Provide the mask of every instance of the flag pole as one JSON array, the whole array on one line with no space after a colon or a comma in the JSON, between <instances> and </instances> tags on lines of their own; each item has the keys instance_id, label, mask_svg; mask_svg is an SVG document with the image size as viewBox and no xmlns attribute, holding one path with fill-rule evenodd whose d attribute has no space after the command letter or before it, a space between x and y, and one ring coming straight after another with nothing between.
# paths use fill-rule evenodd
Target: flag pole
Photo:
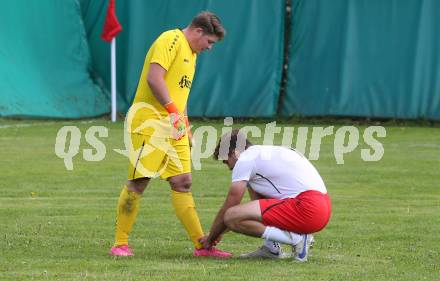
<instances>
[{"instance_id":1,"label":"flag pole","mask_svg":"<svg viewBox=\"0 0 440 281\"><path fill-rule=\"evenodd\" d=\"M111 43L111 53L110 51L111 61L111 120L112 122L116 122L117 108L116 99L117 101L116 94L117 90L116 83L116 37L118 33L122 31L122 27L119 22L116 16L115 5L115 0L109 0L109 3L101 37L104 40Z\"/></svg>"},{"instance_id":2,"label":"flag pole","mask_svg":"<svg viewBox=\"0 0 440 281\"><path fill-rule=\"evenodd\" d=\"M116 114L117 110L116 97L116 39L117 38L113 37L111 43L111 120L112 122L116 122Z\"/></svg>"}]
</instances>

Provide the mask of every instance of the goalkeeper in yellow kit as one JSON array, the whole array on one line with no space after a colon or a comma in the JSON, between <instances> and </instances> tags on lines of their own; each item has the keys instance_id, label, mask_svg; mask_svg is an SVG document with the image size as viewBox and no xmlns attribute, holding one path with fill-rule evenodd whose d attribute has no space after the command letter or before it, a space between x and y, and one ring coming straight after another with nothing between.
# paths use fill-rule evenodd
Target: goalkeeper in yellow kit
<instances>
[{"instance_id":1,"label":"goalkeeper in yellow kit","mask_svg":"<svg viewBox=\"0 0 440 281\"><path fill-rule=\"evenodd\" d=\"M195 247L193 255L198 256L230 257L229 253L221 251L215 248L205 249L199 241L204 235L196 210L191 191L190 134L188 118L186 114L186 105L195 71L197 54L205 50L211 49L213 45L224 37L225 31L219 19L215 14L208 12L202 12L196 16L188 26L182 30L178 29L170 30L161 34L152 45L147 53L133 104L127 115L126 126L128 133L129 156L130 162L129 167L128 180L120 194L117 209L116 234L114 246L110 249L110 255L117 256L132 256L133 252L128 243L128 238L137 215L139 208L139 201L151 178L159 176L170 183L172 202L177 216L183 225Z\"/></svg>"}]
</instances>

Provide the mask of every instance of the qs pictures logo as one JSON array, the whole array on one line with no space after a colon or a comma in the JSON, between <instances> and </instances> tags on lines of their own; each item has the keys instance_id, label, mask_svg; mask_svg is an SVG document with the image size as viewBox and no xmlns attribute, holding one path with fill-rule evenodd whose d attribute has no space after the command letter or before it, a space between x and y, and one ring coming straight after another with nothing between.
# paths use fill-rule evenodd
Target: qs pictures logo
<instances>
[{"instance_id":1,"label":"qs pictures logo","mask_svg":"<svg viewBox=\"0 0 440 281\"><path fill-rule=\"evenodd\" d=\"M183 169L182 164L177 156L177 152L168 140L172 129L170 125L169 117L163 118L159 112L154 107L147 103L141 102L133 105L130 109L124 121L124 149L113 149L114 151L127 157L132 165L139 173L153 177L161 175L165 170L170 160L178 169ZM57 133L55 145L55 153L58 157L63 159L67 170L73 170L73 158L78 154L81 140L81 132L79 128L75 126L63 126ZM94 149L87 148L83 150L83 158L87 161L100 161L104 159L106 155L106 148L104 144L98 137L108 137L108 129L103 126L92 126L87 131L85 135L86 142L91 145ZM164 162L159 171L151 171L143 165L141 159L156 151L160 154L165 155ZM141 123L133 122L135 115L142 109L154 114L155 118L147 119ZM148 141L142 141L142 132L148 130L149 133Z\"/></svg>"}]
</instances>

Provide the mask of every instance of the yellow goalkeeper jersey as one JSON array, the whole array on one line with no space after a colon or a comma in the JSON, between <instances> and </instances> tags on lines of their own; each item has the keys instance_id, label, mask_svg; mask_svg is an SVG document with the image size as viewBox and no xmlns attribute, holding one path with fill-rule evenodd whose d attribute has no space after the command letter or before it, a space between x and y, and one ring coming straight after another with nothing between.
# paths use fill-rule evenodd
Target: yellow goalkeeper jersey
<instances>
[{"instance_id":1,"label":"yellow goalkeeper jersey","mask_svg":"<svg viewBox=\"0 0 440 281\"><path fill-rule=\"evenodd\" d=\"M150 64L157 63L167 70L165 76L165 80L171 99L175 104L179 111L183 113L186 106L194 75L196 66L197 53L193 52L185 36L182 31L178 29L163 32L156 40L150 48L146 56L137 89L133 104L128 114L128 130L133 133L138 133L153 136L169 136L171 129L166 109L162 106L153 94L148 84L147 80Z\"/></svg>"}]
</instances>

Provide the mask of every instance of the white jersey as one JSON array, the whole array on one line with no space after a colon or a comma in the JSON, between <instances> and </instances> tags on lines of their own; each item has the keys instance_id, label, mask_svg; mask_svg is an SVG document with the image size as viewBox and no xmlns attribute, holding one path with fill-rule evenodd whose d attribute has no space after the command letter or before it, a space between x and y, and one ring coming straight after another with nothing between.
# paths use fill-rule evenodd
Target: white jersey
<instances>
[{"instance_id":1,"label":"white jersey","mask_svg":"<svg viewBox=\"0 0 440 281\"><path fill-rule=\"evenodd\" d=\"M232 182L243 181L248 181L248 187L265 197L278 199L293 198L305 191L311 190L315 190L325 194L328 193L322 179L315 167L302 155L294 150L280 146L258 145L252 145L241 154L232 171Z\"/></svg>"}]
</instances>

